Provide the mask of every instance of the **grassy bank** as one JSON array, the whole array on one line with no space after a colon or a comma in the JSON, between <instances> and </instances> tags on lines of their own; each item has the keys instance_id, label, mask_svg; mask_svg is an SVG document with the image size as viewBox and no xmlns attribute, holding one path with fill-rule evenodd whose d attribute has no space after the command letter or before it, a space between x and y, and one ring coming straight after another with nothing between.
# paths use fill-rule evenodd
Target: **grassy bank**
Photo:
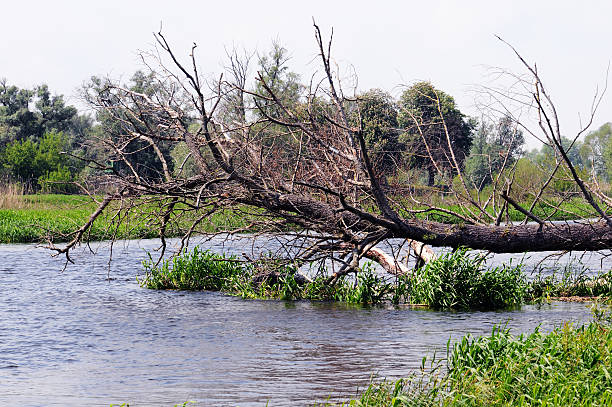
<instances>
[{"instance_id":1,"label":"grassy bank","mask_svg":"<svg viewBox=\"0 0 612 407\"><path fill-rule=\"evenodd\" d=\"M559 203L554 202L555 200L549 204L543 203L535 206L532 211L535 216L545 221L561 221L595 217L592 207L581 199L573 198ZM459 224L464 222L462 219L444 212L433 210L428 210L426 206L417 207L411 209L424 211L415 215L419 219ZM504 221L508 219L514 222L519 222L525 220L525 215L510 205L502 219ZM440 202L436 205L443 209L455 212L469 218L471 214L458 205L450 203ZM530 208L531 202L520 202L523 208ZM496 216L492 208L488 207L487 212L492 216Z\"/></svg>"},{"instance_id":2,"label":"grassy bank","mask_svg":"<svg viewBox=\"0 0 612 407\"><path fill-rule=\"evenodd\" d=\"M0 243L31 243L45 241L48 236L54 236L54 241L58 242L68 240L68 234L86 222L97 206L88 196L68 195L23 195L19 190L6 188L0 191ZM118 227L112 220L117 206L108 208L103 215L94 223L89 237L92 241L110 239L114 236L126 239L156 237L161 216L155 215L153 210L160 211L164 204L158 201L150 204L146 203L132 211L127 222L123 222ZM257 210L239 207L218 211L206 218L199 226L198 232L226 231L244 229L257 232L256 219ZM577 200L562 203L558 208L542 206L537 206L533 212L542 219L557 220L575 219L581 216L588 216L590 210L582 203ZM179 204L173 213L171 225L167 231L167 236L180 236L187 230L197 214L185 211ZM462 223L460 219L435 211L428 211L415 215L419 218L434 220L450 223ZM523 215L510 207L508 214L512 220L523 220ZM440 203L440 207L461 213L461 208L450 203Z\"/></svg>"},{"instance_id":3,"label":"grassy bank","mask_svg":"<svg viewBox=\"0 0 612 407\"><path fill-rule=\"evenodd\" d=\"M85 224L98 205L87 196L71 195L40 195L23 195L5 196L0 207L0 243L34 243L45 241L51 235L56 243L70 240L70 233ZM160 202L142 203L129 212L122 212L122 222L117 222L117 205L111 205L93 224L87 237L92 241L106 240L114 238L125 239L150 238L157 237L160 219L154 211L160 211ZM246 227L253 218L238 211L217 211L201 223L198 230L204 232L211 232L221 230L233 230ZM167 237L181 236L189 227L194 219L195 214L185 214L179 207L172 217L166 233Z\"/></svg>"},{"instance_id":4,"label":"grassy bank","mask_svg":"<svg viewBox=\"0 0 612 407\"><path fill-rule=\"evenodd\" d=\"M45 241L51 235L56 242L69 240L71 233L85 223L97 206L89 197L74 195L24 195L18 200L13 200L11 208L0 209L0 243L29 243ZM156 236L143 221L122 225L115 227L109 214L103 214L92 226L88 236L92 240L103 240L111 238L114 234L121 238L152 237Z\"/></svg>"},{"instance_id":5,"label":"grassy bank","mask_svg":"<svg viewBox=\"0 0 612 407\"><path fill-rule=\"evenodd\" d=\"M474 338L467 336L449 350L448 359L432 363L433 368L425 369L421 375L393 382L384 382L370 385L359 398L340 405L345 406L375 407L382 406L595 406L612 406L612 331L609 326L595 322L581 327L563 326L549 333L543 333L538 330L530 334L515 336L505 330L495 329L490 336Z\"/></svg>"}]
</instances>

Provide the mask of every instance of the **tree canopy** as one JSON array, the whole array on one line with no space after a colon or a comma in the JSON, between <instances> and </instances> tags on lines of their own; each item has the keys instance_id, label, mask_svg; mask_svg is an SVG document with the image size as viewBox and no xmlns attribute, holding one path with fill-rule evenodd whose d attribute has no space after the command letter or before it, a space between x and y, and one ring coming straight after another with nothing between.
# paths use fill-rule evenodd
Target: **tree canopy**
<instances>
[{"instance_id":1,"label":"tree canopy","mask_svg":"<svg viewBox=\"0 0 612 407\"><path fill-rule=\"evenodd\" d=\"M444 92L437 89L429 82L417 82L403 92L400 101L399 124L404 129L403 140L407 145L407 150L411 152L411 166L425 169L428 174L428 185L433 185L435 175L456 174L460 171L469 152L472 142L472 125L456 106L453 98Z\"/></svg>"}]
</instances>

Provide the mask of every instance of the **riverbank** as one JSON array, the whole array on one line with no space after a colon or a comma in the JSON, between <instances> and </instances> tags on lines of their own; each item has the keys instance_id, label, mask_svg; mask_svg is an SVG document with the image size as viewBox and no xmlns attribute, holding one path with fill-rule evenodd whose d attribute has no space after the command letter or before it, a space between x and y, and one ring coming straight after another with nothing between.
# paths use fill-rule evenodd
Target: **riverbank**
<instances>
[{"instance_id":1,"label":"riverbank","mask_svg":"<svg viewBox=\"0 0 612 407\"><path fill-rule=\"evenodd\" d=\"M71 233L87 222L89 218L98 206L90 197L78 195L37 194L14 196L0 208L0 244L21 243L36 243L45 242L51 239L56 243L69 241L72 237ZM118 206L109 206L93 224L86 236L89 241L99 241L115 239L142 239L158 237L158 231L160 218L146 213L154 205L159 206L159 202L142 204L129 211L122 212L121 217L117 215ZM199 224L198 232L211 232L246 228L252 220L246 213L238 214L232 211L218 211ZM185 215L179 206L166 231L166 237L178 237L183 235L192 224L195 214Z\"/></svg>"},{"instance_id":2,"label":"riverbank","mask_svg":"<svg viewBox=\"0 0 612 407\"><path fill-rule=\"evenodd\" d=\"M52 236L54 242L63 242L71 239L70 233L77 229L87 221L97 205L90 197L78 195L37 194L3 197L0 207L0 243L34 243L45 242ZM130 222L117 222L116 211L117 207L110 207L94 223L86 238L92 241L108 240L113 238L124 239L151 238L158 236L159 218L146 213L147 204L127 214ZM215 212L199 225L198 231L205 232L240 230L244 233L258 231L254 215L245 209L231 210ZM568 201L557 207L548 207L539 206L534 209L534 213L541 219L553 220L557 221L575 219L588 214L588 208L575 202ZM189 228L196 214L181 211L180 205L174 213L173 221L166 231L166 237L182 236ZM462 220L443 213L416 207L414 211L425 211L415 214L419 218L460 224ZM514 221L522 220L525 216L511 207L508 212L509 218ZM461 207L443 204L442 208L461 212Z\"/></svg>"}]
</instances>

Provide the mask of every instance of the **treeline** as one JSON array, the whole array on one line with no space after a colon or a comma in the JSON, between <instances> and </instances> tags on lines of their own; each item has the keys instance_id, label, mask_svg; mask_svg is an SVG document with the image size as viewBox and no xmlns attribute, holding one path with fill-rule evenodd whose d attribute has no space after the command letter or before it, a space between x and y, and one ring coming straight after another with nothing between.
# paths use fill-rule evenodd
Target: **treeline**
<instances>
[{"instance_id":1,"label":"treeline","mask_svg":"<svg viewBox=\"0 0 612 407\"><path fill-rule=\"evenodd\" d=\"M545 178L560 162L553 149L545 144L540 150L526 152L522 128L508 115L493 119L470 118L460 111L452 97L429 82L417 82L404 90L397 99L381 89L372 89L347 100L344 109L351 125L362 130L371 161L383 184L398 186L438 186L442 188L456 182L465 182L472 190L480 191L513 176L515 189L528 194L546 182ZM99 105L95 117L79 113L75 107L66 104L62 95L52 95L46 84L30 89L20 89L2 80L0 84L0 172L2 179L25 184L32 191L71 193L79 191L74 182L95 180L94 175L108 173L134 174L141 179L163 179L165 169L175 176L187 177L196 175L197 170L185 144L170 141L158 145L157 152L145 136L126 137L126 132L135 126L147 133L147 120L137 123L122 102L109 92L101 110ZM241 123L249 123L253 134L268 143L298 144L291 129L269 119L278 115L279 105L265 96L274 93L284 105L298 111L304 105L303 114L316 121L317 115L312 106L325 110L329 100L307 101L308 92L299 75L289 69L287 49L275 44L269 52L256 58L256 69L260 76L248 94L234 89L226 89L224 101L217 109L216 118L223 129L239 128ZM612 125L607 123L581 140L563 140L571 161L585 178L605 182L612 180ZM124 87L152 99L176 93L175 103L179 106L185 104L178 91L141 72L136 72ZM551 179L550 187L553 191L570 192L575 185L562 166ZM83 97L105 95L106 79L93 77L83 90ZM248 71L250 57L239 58L233 53L229 58L235 71ZM187 116L183 118L185 128L197 131L196 118ZM107 140L122 140L119 147ZM283 154L291 154L292 148L285 148ZM460 181L458 167L463 172Z\"/></svg>"}]
</instances>

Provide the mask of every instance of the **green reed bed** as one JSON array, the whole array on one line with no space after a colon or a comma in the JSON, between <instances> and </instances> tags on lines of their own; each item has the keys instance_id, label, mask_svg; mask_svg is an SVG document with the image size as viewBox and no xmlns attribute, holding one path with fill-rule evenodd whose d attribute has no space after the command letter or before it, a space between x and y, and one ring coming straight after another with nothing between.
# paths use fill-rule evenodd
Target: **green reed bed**
<instances>
[{"instance_id":1,"label":"green reed bed","mask_svg":"<svg viewBox=\"0 0 612 407\"><path fill-rule=\"evenodd\" d=\"M578 297L588 298L593 297L610 296L612 293L612 270L601 272L596 275L590 274L587 269L579 268L577 270L571 265L551 270L544 270L538 269L534 274L533 279L530 283L529 288L529 294L530 298L538 300L546 300L551 298Z\"/></svg>"},{"instance_id":2,"label":"green reed bed","mask_svg":"<svg viewBox=\"0 0 612 407\"><path fill-rule=\"evenodd\" d=\"M341 277L335 285L326 284L327 276L320 274L310 279L299 274L296 267L276 259L266 258L251 262L244 262L234 256L223 256L196 247L190 251L186 251L170 260L164 260L157 266L151 258L143 263L146 275L140 281L141 286L152 289L207 290L216 291L251 299L265 299L335 301L351 303L372 304L379 303L388 298L400 300L402 286L389 283L372 271L371 267L367 267L355 278Z\"/></svg>"},{"instance_id":3,"label":"green reed bed","mask_svg":"<svg viewBox=\"0 0 612 407\"><path fill-rule=\"evenodd\" d=\"M49 209L39 210L35 209L13 210L0 210L0 243L31 243L45 241L51 236L55 242L62 242L70 240L73 232L87 222L91 214L92 210L85 208L75 208L71 209ZM150 238L157 237L157 233L150 228L145 222L134 222L122 224L117 227L111 220L110 216L102 215L93 225L86 235L88 239L93 241L106 240L113 238Z\"/></svg>"},{"instance_id":4,"label":"green reed bed","mask_svg":"<svg viewBox=\"0 0 612 407\"><path fill-rule=\"evenodd\" d=\"M417 271L410 289L411 302L425 304L434 309L455 309L459 310L476 309L494 309L505 308L523 304L528 286L521 265L513 266L504 265L492 268L484 268L484 256L470 255L466 249L459 249L452 253L445 254Z\"/></svg>"},{"instance_id":5,"label":"green reed bed","mask_svg":"<svg viewBox=\"0 0 612 407\"><path fill-rule=\"evenodd\" d=\"M469 255L464 249L441 257L415 272L414 276L405 276L386 278L376 273L368 263L355 275L343 276L334 284L327 284L328 276L325 270L319 270L312 280L300 275L294 265L277 259L265 258L252 262L244 262L235 257L219 255L197 247L156 265L150 260L144 262L145 276L141 281L141 286L156 289L213 290L247 298L330 301L340 301L350 303L373 304L385 303L426 305L434 309L498 309L519 305L524 301L528 286L520 267L508 267L484 268L482 257Z\"/></svg>"},{"instance_id":6,"label":"green reed bed","mask_svg":"<svg viewBox=\"0 0 612 407\"><path fill-rule=\"evenodd\" d=\"M38 194L36 195L12 195L10 200L4 199L0 200L0 243L33 243L44 242L52 235L54 242L63 242L73 238L70 234L87 222L98 205L87 196L72 195ZM115 239L158 238L162 215L167 208L168 200L149 200L145 197L124 206L131 208L118 214L119 203L113 203L98 217L85 237L94 241ZM255 220L259 212L240 206L217 211L199 223L194 233L206 233L241 230L253 232L259 231ZM175 205L165 232L166 237L183 236L199 215L180 203Z\"/></svg>"},{"instance_id":7,"label":"green reed bed","mask_svg":"<svg viewBox=\"0 0 612 407\"><path fill-rule=\"evenodd\" d=\"M549 333L544 333L536 329L533 333L516 336L511 335L507 330L494 329L491 335L474 338L468 335L450 349L445 370L439 362L435 368L420 375L394 382L383 382L370 385L359 398L341 405L348 406L517 406L612 406L612 331L609 326L594 322L586 326L576 327L567 324Z\"/></svg>"}]
</instances>

